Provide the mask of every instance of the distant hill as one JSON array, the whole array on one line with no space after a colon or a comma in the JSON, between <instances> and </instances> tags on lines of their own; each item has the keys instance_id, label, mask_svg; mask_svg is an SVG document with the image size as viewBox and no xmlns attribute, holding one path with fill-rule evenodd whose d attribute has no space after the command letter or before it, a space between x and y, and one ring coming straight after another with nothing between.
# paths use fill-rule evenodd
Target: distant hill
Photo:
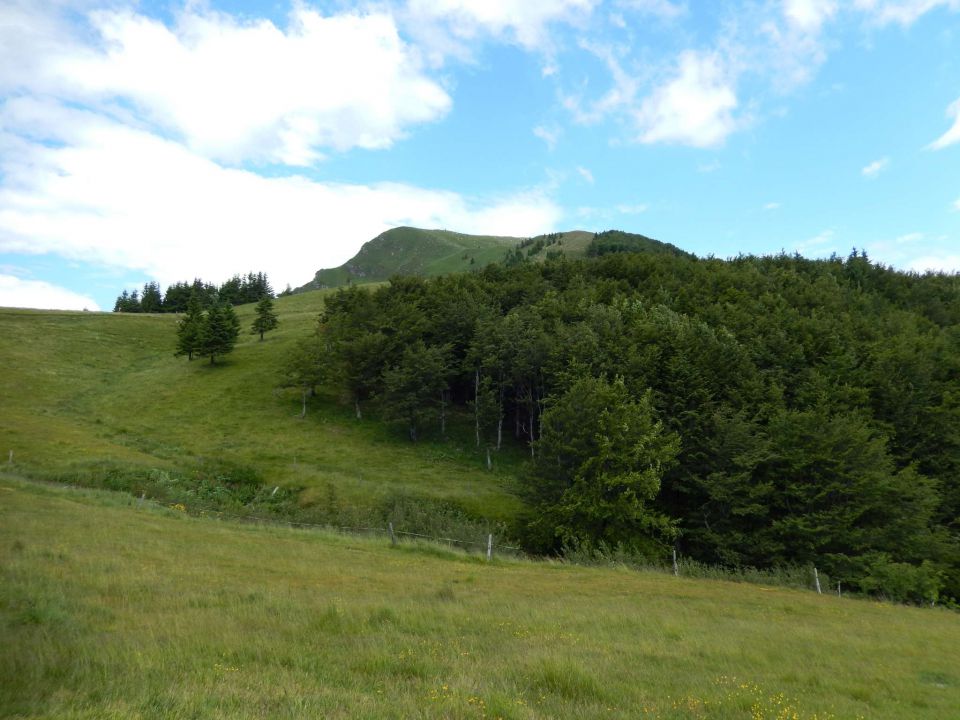
<instances>
[{"instance_id":1,"label":"distant hill","mask_svg":"<svg viewBox=\"0 0 960 720\"><path fill-rule=\"evenodd\" d=\"M617 252L660 252L688 255L676 247L641 235L617 231L607 231L599 234L580 230L536 236L531 238L473 235L444 230L430 230L408 227L398 227L385 232L364 244L354 257L339 267L318 270L312 280L294 291L299 292L338 287L353 283L366 283L384 281L394 274L433 276L479 269L493 262L516 262L521 259L539 262L557 254L573 258Z\"/></svg>"}]
</instances>

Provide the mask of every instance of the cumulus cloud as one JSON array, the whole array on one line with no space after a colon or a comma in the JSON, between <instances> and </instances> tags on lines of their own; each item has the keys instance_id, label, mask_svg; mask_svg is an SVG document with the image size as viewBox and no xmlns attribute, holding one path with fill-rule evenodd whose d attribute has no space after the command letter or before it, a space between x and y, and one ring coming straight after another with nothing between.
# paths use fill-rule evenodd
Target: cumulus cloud
<instances>
[{"instance_id":1,"label":"cumulus cloud","mask_svg":"<svg viewBox=\"0 0 960 720\"><path fill-rule=\"evenodd\" d=\"M736 94L719 55L686 50L680 57L675 75L657 88L641 104L635 115L639 140L644 143L669 142L704 148L719 145L739 126L733 112L738 104Z\"/></svg>"},{"instance_id":2,"label":"cumulus cloud","mask_svg":"<svg viewBox=\"0 0 960 720\"><path fill-rule=\"evenodd\" d=\"M0 307L100 311L98 304L91 298L51 284L46 282L33 280L24 280L11 275L0 274Z\"/></svg>"},{"instance_id":3,"label":"cumulus cloud","mask_svg":"<svg viewBox=\"0 0 960 720\"><path fill-rule=\"evenodd\" d=\"M789 23L806 32L819 31L824 22L832 18L837 12L837 0L783 0L783 13Z\"/></svg>"},{"instance_id":4,"label":"cumulus cloud","mask_svg":"<svg viewBox=\"0 0 960 720\"><path fill-rule=\"evenodd\" d=\"M909 264L909 269L922 273L931 272L960 273L960 254L944 254L942 255L927 255L912 260Z\"/></svg>"},{"instance_id":5,"label":"cumulus cloud","mask_svg":"<svg viewBox=\"0 0 960 720\"><path fill-rule=\"evenodd\" d=\"M252 269L267 271L276 285L305 283L316 268L335 266L349 258L363 242L392 227L402 225L448 228L484 234L533 235L556 230L562 214L547 190L529 189L494 198L470 198L451 192L393 183L363 185L313 181L302 176L266 177L241 169L223 167L175 142L94 114L51 102L22 98L7 102L0 119L0 178L0 253L48 253L140 271L164 284L194 275L215 278Z\"/></svg>"},{"instance_id":6,"label":"cumulus cloud","mask_svg":"<svg viewBox=\"0 0 960 720\"><path fill-rule=\"evenodd\" d=\"M889 158L885 157L870 163L861 169L861 175L869 179L874 179L883 171L888 167L890 162Z\"/></svg>"},{"instance_id":7,"label":"cumulus cloud","mask_svg":"<svg viewBox=\"0 0 960 720\"><path fill-rule=\"evenodd\" d=\"M960 99L958 99L948 107L947 113L948 117L952 117L954 121L953 126L939 138L930 145L930 148L938 150L953 144L960 142Z\"/></svg>"},{"instance_id":8,"label":"cumulus cloud","mask_svg":"<svg viewBox=\"0 0 960 720\"><path fill-rule=\"evenodd\" d=\"M200 10L192 3L179 13L173 27L129 10L102 10L87 14L91 39L84 43L66 31L56 12L25 9L23 4L5 12L11 17L0 25L0 47L13 47L0 57L11 61L0 80L6 88L23 88L105 108L133 107L139 120L164 130L204 156L234 164L249 160L305 166L320 159L325 149L386 148L403 136L410 127L440 118L451 108L450 96L426 72L417 52L402 41L391 15L384 13L325 15L296 3L283 29L266 20L242 21L226 14Z\"/></svg>"}]
</instances>

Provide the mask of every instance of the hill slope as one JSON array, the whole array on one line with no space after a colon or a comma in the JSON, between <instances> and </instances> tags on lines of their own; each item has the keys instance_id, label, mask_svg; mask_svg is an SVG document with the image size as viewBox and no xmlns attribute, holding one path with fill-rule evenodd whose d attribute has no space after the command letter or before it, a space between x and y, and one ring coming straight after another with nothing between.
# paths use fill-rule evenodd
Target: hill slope
<instances>
[{"instance_id":1,"label":"hill slope","mask_svg":"<svg viewBox=\"0 0 960 720\"><path fill-rule=\"evenodd\" d=\"M426 230L408 227L398 227L384 233L364 244L356 256L337 268L319 270L312 281L297 289L297 292L342 286L350 282L371 282L387 280L393 274L420 275L428 276L463 271L501 260L508 249L523 239L519 238L470 235L444 230Z\"/></svg>"},{"instance_id":2,"label":"hill slope","mask_svg":"<svg viewBox=\"0 0 960 720\"><path fill-rule=\"evenodd\" d=\"M644 573L505 560L490 563L434 547L402 544L392 549L388 541L197 519L123 495L51 488L0 476L0 716L26 718L415 718L641 718L678 719L949 718L960 705L960 678L955 661L960 635L960 615L840 599L833 596Z\"/></svg>"},{"instance_id":3,"label":"hill slope","mask_svg":"<svg viewBox=\"0 0 960 720\"><path fill-rule=\"evenodd\" d=\"M340 287L347 284L383 281L396 274L403 275L433 276L475 270L494 262L503 261L510 251L516 259L540 262L555 254L573 258L619 251L687 254L674 246L639 235L620 231L610 231L600 234L579 230L527 238L471 235L443 230L427 230L409 227L398 227L390 230L364 244L356 256L339 267L318 270L313 280L294 292Z\"/></svg>"},{"instance_id":4,"label":"hill slope","mask_svg":"<svg viewBox=\"0 0 960 720\"><path fill-rule=\"evenodd\" d=\"M174 357L176 316L42 311L0 309L0 399L0 448L5 462L11 449L15 468L31 476L105 482L111 474L148 474L152 469L187 471L212 463L252 469L269 485L305 488L298 498L303 505L336 502L345 507L368 507L396 494L454 502L474 513L506 519L519 504L506 488L512 477L509 454L500 459L505 464L488 474L469 440L469 431L446 440L433 439L414 445L378 422L358 422L330 396L312 404L304 421L299 418L299 396L276 391L281 361L297 340L309 334L323 305L323 293L307 293L275 301L281 325L261 342L248 332L253 316L253 305L237 307L243 329L236 350L216 365Z\"/></svg>"}]
</instances>

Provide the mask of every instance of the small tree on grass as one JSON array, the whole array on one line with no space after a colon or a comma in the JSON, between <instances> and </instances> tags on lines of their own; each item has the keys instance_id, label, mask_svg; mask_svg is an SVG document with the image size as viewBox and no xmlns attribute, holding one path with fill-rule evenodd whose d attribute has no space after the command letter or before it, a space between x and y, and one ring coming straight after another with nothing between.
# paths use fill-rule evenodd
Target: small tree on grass
<instances>
[{"instance_id":1,"label":"small tree on grass","mask_svg":"<svg viewBox=\"0 0 960 720\"><path fill-rule=\"evenodd\" d=\"M302 404L301 418L305 417L307 406L307 397L315 394L316 386L325 380L329 366L325 361L326 357L319 335L315 334L307 338L300 340L286 357L281 368L280 387L297 389L301 392Z\"/></svg>"},{"instance_id":2,"label":"small tree on grass","mask_svg":"<svg viewBox=\"0 0 960 720\"><path fill-rule=\"evenodd\" d=\"M191 294L185 315L178 322L176 356L187 355L192 362L193 354L199 350L201 336L205 320L199 299L195 294Z\"/></svg>"},{"instance_id":3,"label":"small tree on grass","mask_svg":"<svg viewBox=\"0 0 960 720\"><path fill-rule=\"evenodd\" d=\"M279 322L277 315L273 312L273 299L268 295L264 295L258 303L255 310L256 314L255 318L252 324L251 333L255 334L259 333L261 342L263 339L264 333L276 328Z\"/></svg>"},{"instance_id":4,"label":"small tree on grass","mask_svg":"<svg viewBox=\"0 0 960 720\"><path fill-rule=\"evenodd\" d=\"M212 307L207 313L200 337L198 354L210 357L210 363L214 365L216 356L221 356L232 351L235 345L239 333L240 323L232 307L222 303Z\"/></svg>"}]
</instances>

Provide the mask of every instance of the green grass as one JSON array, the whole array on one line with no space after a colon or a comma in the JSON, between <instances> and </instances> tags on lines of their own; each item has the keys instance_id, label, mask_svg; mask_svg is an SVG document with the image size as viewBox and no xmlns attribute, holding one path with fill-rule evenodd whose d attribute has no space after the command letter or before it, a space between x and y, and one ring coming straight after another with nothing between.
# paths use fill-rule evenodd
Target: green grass
<instances>
[{"instance_id":1,"label":"green grass","mask_svg":"<svg viewBox=\"0 0 960 720\"><path fill-rule=\"evenodd\" d=\"M387 541L198 519L119 494L43 486L0 476L0 716L23 718L587 718L950 718L960 706L959 615L944 611L916 609L758 586L678 578L663 574L500 559L492 563L439 548L412 544L391 548Z\"/></svg>"},{"instance_id":2,"label":"green grass","mask_svg":"<svg viewBox=\"0 0 960 720\"><path fill-rule=\"evenodd\" d=\"M508 250L527 238L471 235L444 230L428 230L406 227L389 230L365 244L356 256L340 267L318 270L313 280L297 291L339 287L349 282L366 283L386 280L394 274L420 275L428 277L477 270L491 263L502 261ZM543 249L529 258L534 262L544 262L548 251L558 251L571 258L583 258L594 233L583 231L563 232L562 242Z\"/></svg>"},{"instance_id":3,"label":"green grass","mask_svg":"<svg viewBox=\"0 0 960 720\"><path fill-rule=\"evenodd\" d=\"M280 327L261 342L247 331L254 315L252 305L237 308L244 329L236 350L212 367L205 361L173 357L176 317L168 315L136 315L15 310L0 310L0 398L0 460L12 449L17 471L31 476L83 481L104 466L188 470L204 462L224 462L256 468L268 484L305 489L298 498L303 505L319 502L331 486L345 505L370 506L395 493L455 503L473 514L500 520L509 520L520 505L509 489L520 454L503 453L494 472L486 472L481 455L472 447L467 419L446 438L434 437L415 445L404 440L403 430L369 420L359 421L333 396L313 400L306 419L299 419L300 399L296 393L276 391L278 368L285 352L311 331L322 308L323 293L315 292L277 299Z\"/></svg>"}]
</instances>

